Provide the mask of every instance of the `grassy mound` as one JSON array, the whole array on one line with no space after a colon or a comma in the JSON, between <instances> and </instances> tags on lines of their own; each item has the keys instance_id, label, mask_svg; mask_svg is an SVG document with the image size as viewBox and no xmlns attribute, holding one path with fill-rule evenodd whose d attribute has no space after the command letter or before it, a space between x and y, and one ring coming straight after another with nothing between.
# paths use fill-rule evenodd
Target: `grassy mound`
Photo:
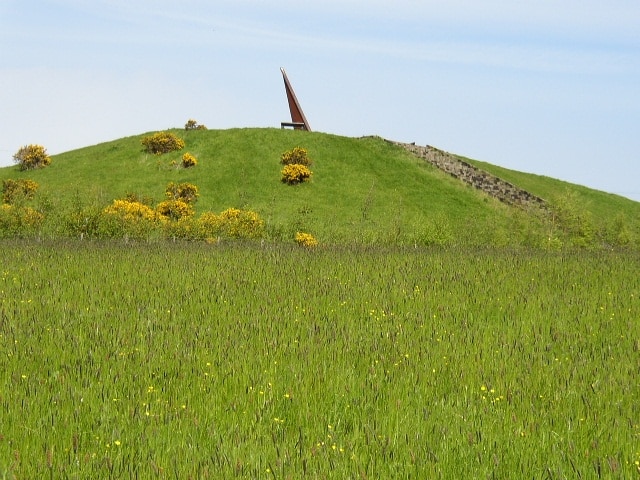
<instances>
[{"instance_id":1,"label":"grassy mound","mask_svg":"<svg viewBox=\"0 0 640 480\"><path fill-rule=\"evenodd\" d=\"M116 199L132 194L155 203L163 201L165 186L172 181L196 184L201 194L195 207L197 214L208 211L218 212L232 207L254 210L265 220L267 236L275 240L292 239L297 231L309 231L323 243L447 245L521 245L534 246L572 243L571 238L583 236L575 227L565 228L566 218L550 218L504 205L464 184L380 138L350 138L326 134L276 129L231 129L227 130L171 130L187 142L184 150L156 156L145 152L141 142L147 134L129 137L53 156L51 165L43 170L19 172L16 167L0 168L0 180L11 178L30 178L40 185L37 197L31 202L48 217L39 234L59 236L66 211L90 208L99 211ZM626 244L633 244L638 236L640 220L640 203L549 179L481 164L484 168L550 201L561 199L565 207L564 217L578 217L578 224L588 223L591 237L587 243L611 242L623 229L627 237ZM307 149L313 162L311 181L291 187L280 181L280 154L297 146ZM186 151L198 159L197 167L181 168L181 158Z\"/></svg>"}]
</instances>

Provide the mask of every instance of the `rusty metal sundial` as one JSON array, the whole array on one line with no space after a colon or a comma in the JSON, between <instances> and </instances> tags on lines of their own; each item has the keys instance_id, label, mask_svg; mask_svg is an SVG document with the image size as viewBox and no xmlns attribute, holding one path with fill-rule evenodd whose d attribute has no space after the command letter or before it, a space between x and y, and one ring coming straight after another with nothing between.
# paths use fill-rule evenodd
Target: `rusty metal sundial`
<instances>
[{"instance_id":1,"label":"rusty metal sundial","mask_svg":"<svg viewBox=\"0 0 640 480\"><path fill-rule=\"evenodd\" d=\"M290 127L300 130L311 131L309 124L304 114L286 74L284 68L281 69L284 81L287 98L291 115L291 122L281 122L281 128Z\"/></svg>"}]
</instances>

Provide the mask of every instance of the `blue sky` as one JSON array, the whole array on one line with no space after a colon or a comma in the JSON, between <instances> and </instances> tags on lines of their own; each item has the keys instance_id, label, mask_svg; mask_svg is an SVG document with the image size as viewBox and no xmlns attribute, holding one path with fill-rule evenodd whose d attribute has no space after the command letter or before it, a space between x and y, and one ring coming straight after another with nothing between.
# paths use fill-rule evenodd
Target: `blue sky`
<instances>
[{"instance_id":1,"label":"blue sky","mask_svg":"<svg viewBox=\"0 0 640 480\"><path fill-rule=\"evenodd\" d=\"M41 143L53 154L134 134L182 126L191 117L211 128L276 127L289 115L279 68L284 66L313 130L348 136L378 135L395 140L425 144L509 168L550 176L640 200L640 5L637 0L583 1L451 0L446 1L388 0L258 1L254 0L1 0L0 13L0 166L10 165L12 155L24 144Z\"/></svg>"}]
</instances>

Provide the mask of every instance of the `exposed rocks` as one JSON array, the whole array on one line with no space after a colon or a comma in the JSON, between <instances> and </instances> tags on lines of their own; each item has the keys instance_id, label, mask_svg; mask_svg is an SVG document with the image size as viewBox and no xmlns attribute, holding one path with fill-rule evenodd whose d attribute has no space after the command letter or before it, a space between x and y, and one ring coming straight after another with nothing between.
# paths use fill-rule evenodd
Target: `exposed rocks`
<instances>
[{"instance_id":1,"label":"exposed rocks","mask_svg":"<svg viewBox=\"0 0 640 480\"><path fill-rule=\"evenodd\" d=\"M389 142L401 146L418 157L423 159L456 178L481 190L505 203L526 207L534 207L546 209L547 205L544 200L468 163L449 153L430 146L418 146L413 143Z\"/></svg>"}]
</instances>

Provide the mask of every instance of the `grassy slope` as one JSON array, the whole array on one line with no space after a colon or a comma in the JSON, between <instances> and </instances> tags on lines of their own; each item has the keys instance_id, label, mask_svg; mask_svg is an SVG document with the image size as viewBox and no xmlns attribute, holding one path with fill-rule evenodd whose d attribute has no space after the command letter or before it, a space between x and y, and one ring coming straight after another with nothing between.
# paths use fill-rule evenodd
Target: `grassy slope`
<instances>
[{"instance_id":1,"label":"grassy slope","mask_svg":"<svg viewBox=\"0 0 640 480\"><path fill-rule=\"evenodd\" d=\"M259 212L275 235L287 236L299 229L311 231L322 239L337 241L358 238L363 241L398 240L408 241L429 226L445 224L445 229L465 242L486 243L496 231L510 232L518 222L522 223L522 215L378 138L357 139L326 134L274 129L230 129L226 130L190 131L175 130L187 143L185 150L160 156L149 155L143 151L140 141L146 134L124 138L54 156L51 167L38 171L20 172L14 167L0 169L0 178L30 178L40 183L40 194L59 207L77 200L103 206L129 193L134 193L161 201L167 182L191 182L199 187L201 195L197 205L197 211L220 211L229 207L249 208ZM293 187L281 184L279 159L282 152L296 146L307 148L314 162L312 183ZM571 188L591 197L594 213L605 218L623 207L631 218L640 217L640 204L580 187L562 183L562 189ZM482 163L483 168L548 199L560 186L556 180L510 171ZM172 160L178 162L186 150L199 159L198 167L179 170L171 165Z\"/></svg>"},{"instance_id":2,"label":"grassy slope","mask_svg":"<svg viewBox=\"0 0 640 480\"><path fill-rule=\"evenodd\" d=\"M568 192L573 192L584 202L584 206L598 219L605 220L621 212L633 219L640 222L640 203L618 195L592 189L549 177L515 171L480 161L465 158L463 159L476 166L532 193L552 203L560 196Z\"/></svg>"}]
</instances>

